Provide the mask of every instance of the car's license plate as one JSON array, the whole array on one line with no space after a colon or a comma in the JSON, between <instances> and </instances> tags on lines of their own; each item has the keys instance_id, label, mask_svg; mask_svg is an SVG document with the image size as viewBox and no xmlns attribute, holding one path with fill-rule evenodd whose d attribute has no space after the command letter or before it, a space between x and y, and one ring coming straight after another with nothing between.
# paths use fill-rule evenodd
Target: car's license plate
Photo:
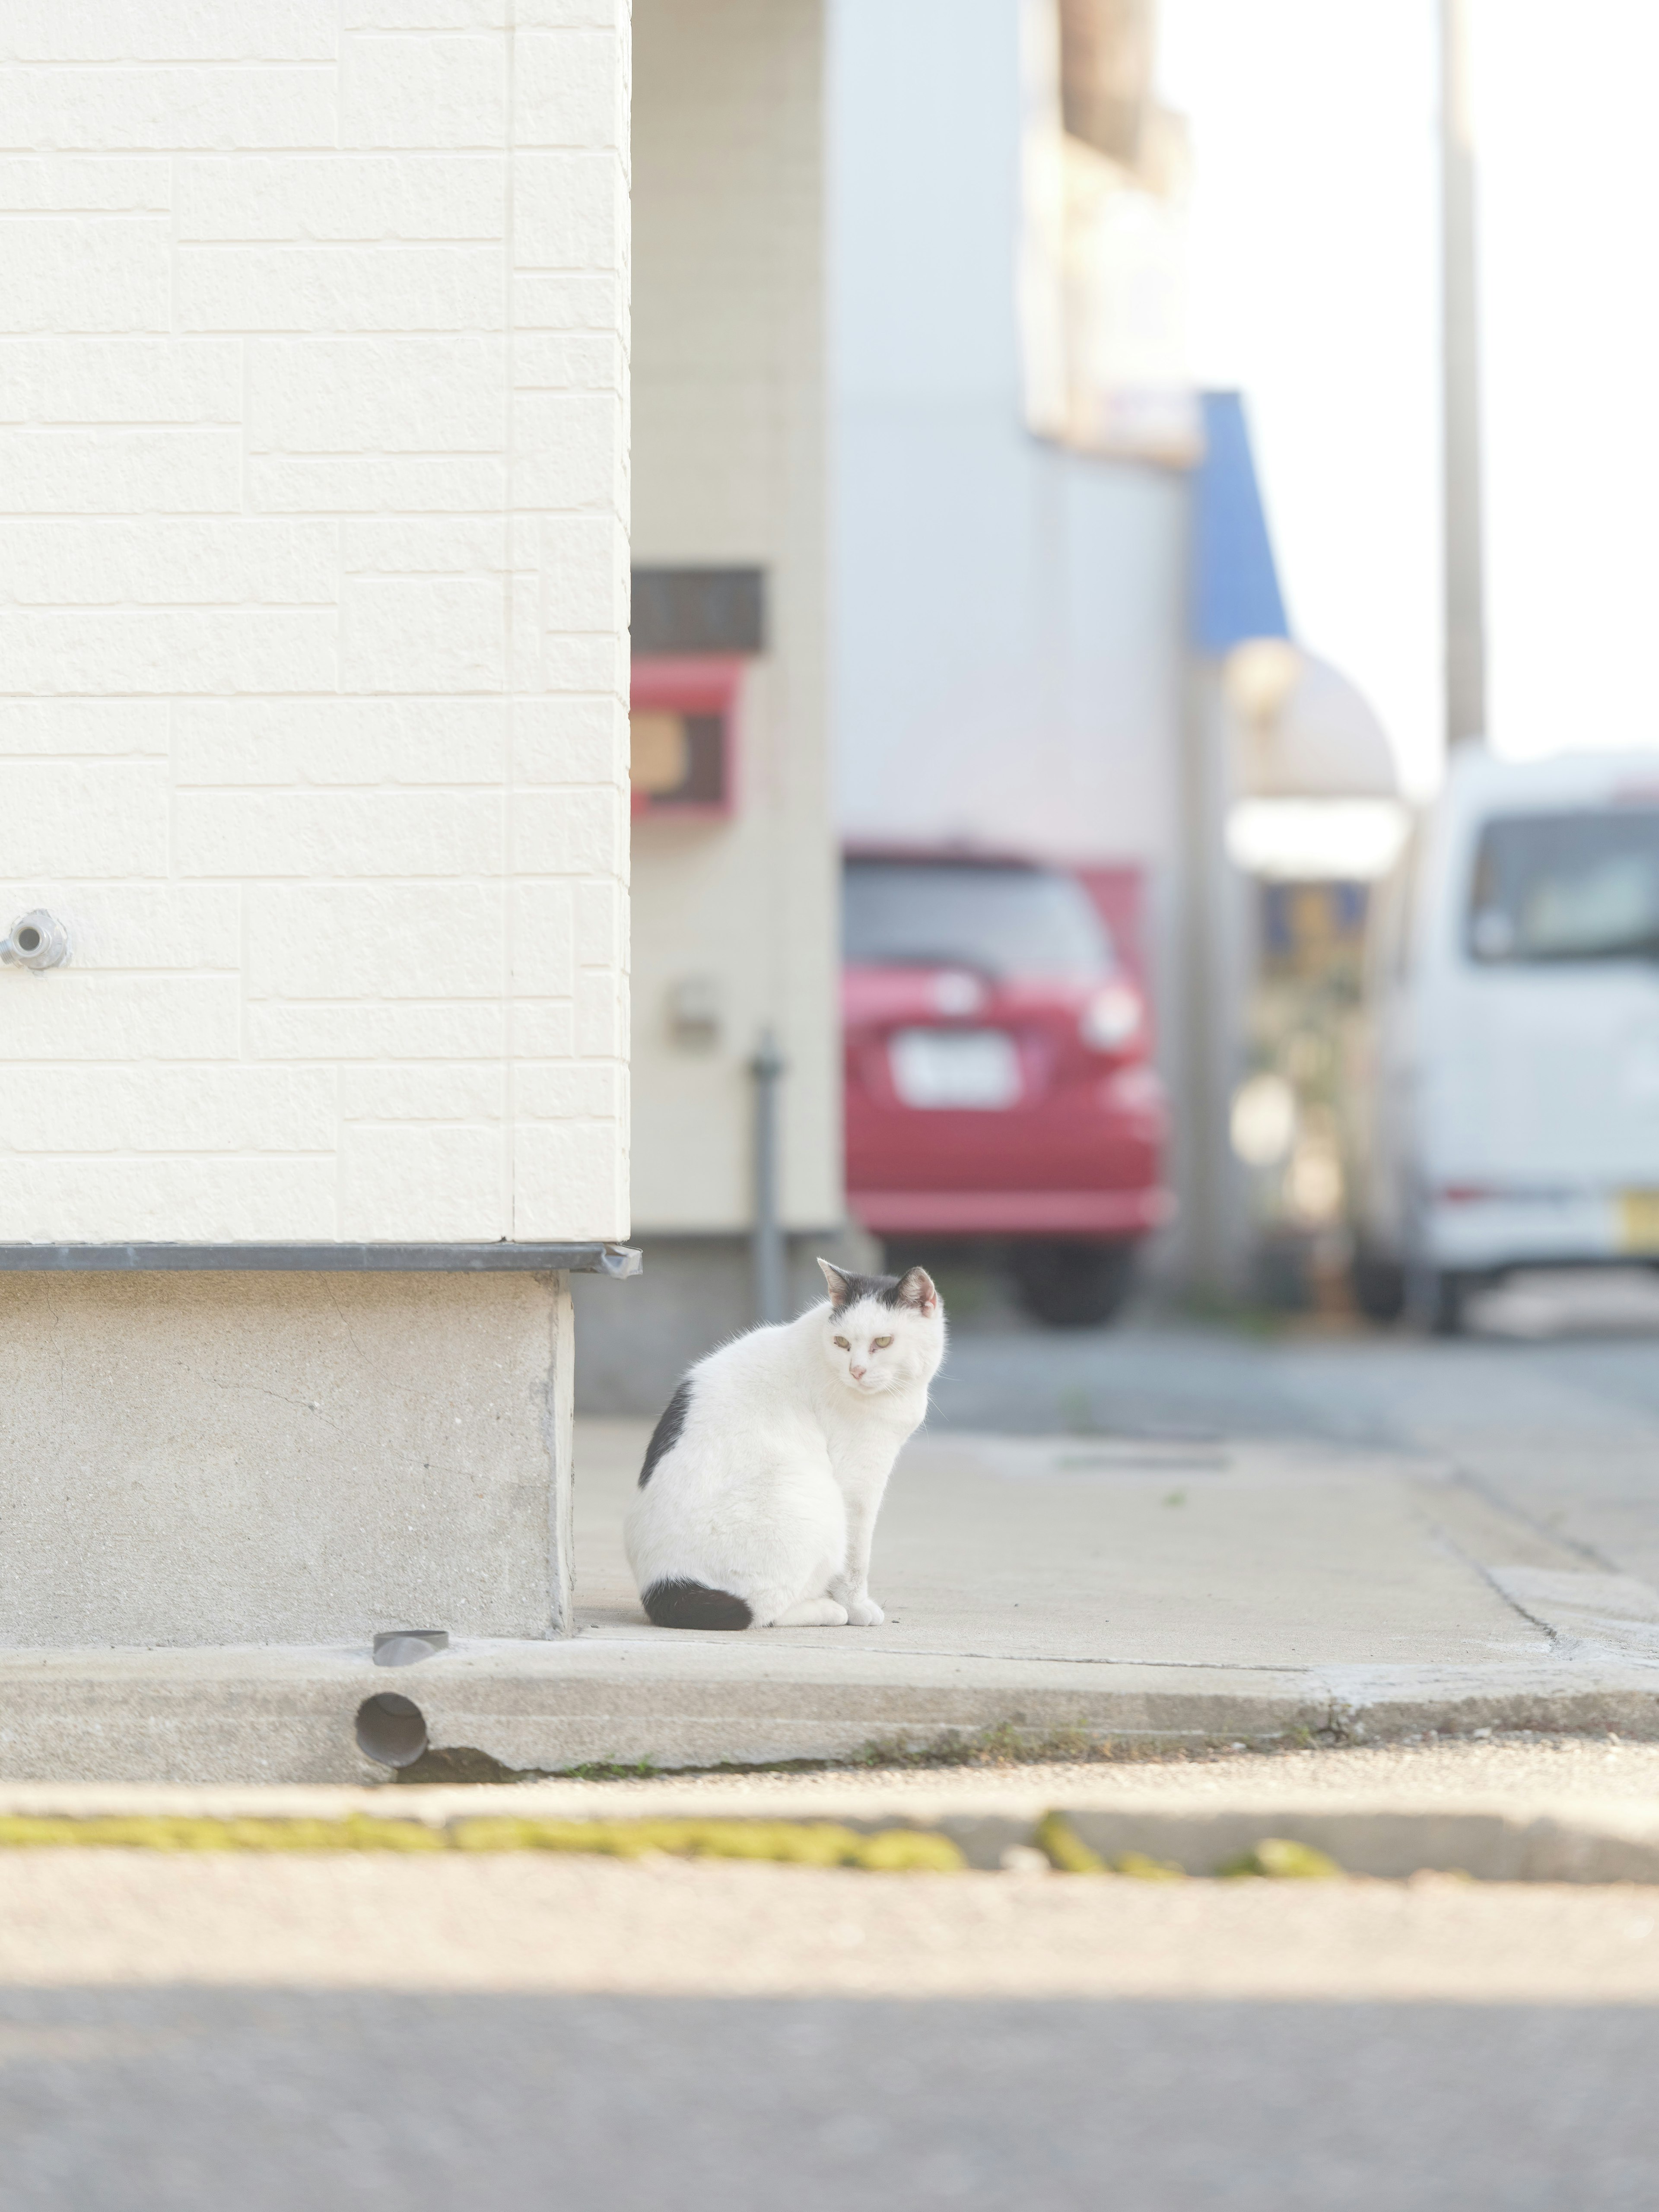
<instances>
[{"instance_id":1,"label":"car's license plate","mask_svg":"<svg viewBox=\"0 0 1659 2212\"><path fill-rule=\"evenodd\" d=\"M890 1060L896 1092L904 1105L917 1109L999 1110L1014 1105L1021 1090L1018 1057L1013 1040L1003 1031L912 1029L897 1032L890 1041Z\"/></svg>"},{"instance_id":2,"label":"car's license plate","mask_svg":"<svg viewBox=\"0 0 1659 2212\"><path fill-rule=\"evenodd\" d=\"M1618 1200L1619 1241L1621 1249L1631 1253L1659 1254L1659 1189L1637 1189L1620 1192Z\"/></svg>"}]
</instances>

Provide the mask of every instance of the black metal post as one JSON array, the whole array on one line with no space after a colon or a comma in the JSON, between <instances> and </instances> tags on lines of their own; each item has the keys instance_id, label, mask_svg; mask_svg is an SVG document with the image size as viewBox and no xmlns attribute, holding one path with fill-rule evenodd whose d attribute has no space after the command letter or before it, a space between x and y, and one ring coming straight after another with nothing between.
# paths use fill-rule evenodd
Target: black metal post
<instances>
[{"instance_id":1,"label":"black metal post","mask_svg":"<svg viewBox=\"0 0 1659 2212\"><path fill-rule=\"evenodd\" d=\"M779 1088L787 1066L769 1025L763 1029L757 1054L750 1064L755 1086L754 1214L751 1244L756 1316L761 1323L780 1322L787 1318L786 1247L781 1217Z\"/></svg>"}]
</instances>

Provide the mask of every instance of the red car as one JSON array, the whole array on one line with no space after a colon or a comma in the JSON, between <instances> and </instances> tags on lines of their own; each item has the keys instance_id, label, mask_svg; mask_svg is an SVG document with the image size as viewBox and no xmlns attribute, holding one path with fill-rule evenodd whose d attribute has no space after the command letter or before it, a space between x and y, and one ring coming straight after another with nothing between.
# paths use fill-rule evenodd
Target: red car
<instances>
[{"instance_id":1,"label":"red car","mask_svg":"<svg viewBox=\"0 0 1659 2212\"><path fill-rule=\"evenodd\" d=\"M1161 1178L1167 1114L1162 1085L1152 1064L1147 1006L1082 881L1066 871L1019 858L977 853L860 848L846 856L843 896L847 1177L850 1212L872 1234L909 1245L956 1241L998 1252L1033 1313L1054 1325L1092 1325L1109 1318L1128 1291L1137 1243L1169 1217L1173 1201Z\"/></svg>"}]
</instances>

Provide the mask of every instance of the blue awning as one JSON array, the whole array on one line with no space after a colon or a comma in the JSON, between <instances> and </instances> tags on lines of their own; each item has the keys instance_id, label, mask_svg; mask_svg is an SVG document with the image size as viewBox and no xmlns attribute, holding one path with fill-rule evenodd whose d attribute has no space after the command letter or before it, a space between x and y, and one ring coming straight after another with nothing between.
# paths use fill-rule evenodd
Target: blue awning
<instances>
[{"instance_id":1,"label":"blue awning","mask_svg":"<svg viewBox=\"0 0 1659 2212\"><path fill-rule=\"evenodd\" d=\"M1289 637L1289 628L1256 474L1242 394L1227 392L1202 394L1206 453L1194 477L1194 512L1192 623L1194 643L1200 653L1219 656L1249 638Z\"/></svg>"}]
</instances>

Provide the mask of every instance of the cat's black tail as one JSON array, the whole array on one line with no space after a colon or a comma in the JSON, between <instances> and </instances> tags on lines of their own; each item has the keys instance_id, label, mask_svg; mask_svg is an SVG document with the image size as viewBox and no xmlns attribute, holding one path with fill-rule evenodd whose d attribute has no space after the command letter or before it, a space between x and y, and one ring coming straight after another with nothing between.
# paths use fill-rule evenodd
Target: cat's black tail
<instances>
[{"instance_id":1,"label":"cat's black tail","mask_svg":"<svg viewBox=\"0 0 1659 2212\"><path fill-rule=\"evenodd\" d=\"M750 1628L753 1619L751 1608L743 1599L691 1580L676 1578L656 1582L643 1592L643 1605L649 1619L657 1626L684 1629L718 1631L738 1631Z\"/></svg>"}]
</instances>

